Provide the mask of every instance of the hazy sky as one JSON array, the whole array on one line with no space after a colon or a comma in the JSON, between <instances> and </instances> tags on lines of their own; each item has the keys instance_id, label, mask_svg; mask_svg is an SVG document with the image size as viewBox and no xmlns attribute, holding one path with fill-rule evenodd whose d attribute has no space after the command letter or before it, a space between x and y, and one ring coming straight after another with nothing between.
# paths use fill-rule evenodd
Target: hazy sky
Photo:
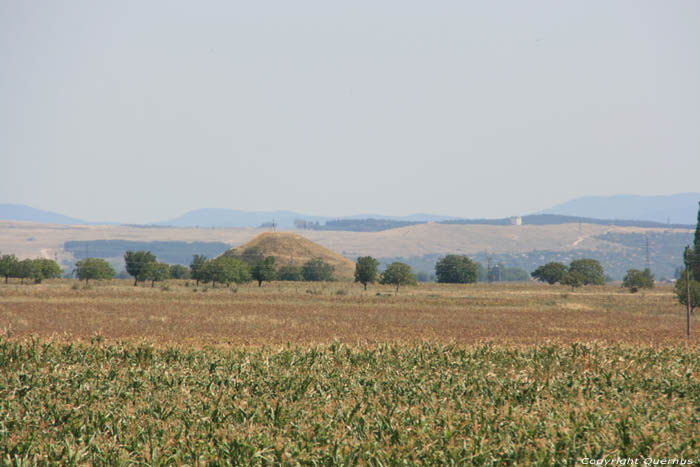
<instances>
[{"instance_id":1,"label":"hazy sky","mask_svg":"<svg viewBox=\"0 0 700 467\"><path fill-rule=\"evenodd\" d=\"M28 1L0 0L0 203L20 203L93 221L151 222L171 218L196 207L222 207L249 210L287 209L322 215L434 213L468 217L495 217L530 213L579 196L615 194L667 194L700 190L700 1L620 1L322 1Z\"/></svg>"}]
</instances>

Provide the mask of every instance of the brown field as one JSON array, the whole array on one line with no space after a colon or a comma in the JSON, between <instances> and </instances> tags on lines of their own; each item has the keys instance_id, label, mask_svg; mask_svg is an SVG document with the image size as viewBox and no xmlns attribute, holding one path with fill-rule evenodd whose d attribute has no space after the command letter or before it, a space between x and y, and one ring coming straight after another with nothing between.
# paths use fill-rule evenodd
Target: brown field
<instances>
[{"instance_id":1,"label":"brown field","mask_svg":"<svg viewBox=\"0 0 700 467\"><path fill-rule=\"evenodd\" d=\"M535 284L506 284L455 285L424 284L403 288L396 297L391 287L373 286L364 294L360 285L348 283L265 283L261 289L254 284L228 288L193 287L191 283L171 281L164 287L131 286L129 279L91 284L87 289L73 280L55 280L40 284L24 285L13 283L0 285L0 333L11 337L55 336L81 340L99 336L109 339L142 340L164 343L260 345L313 344L335 341L351 344L387 342L414 343L422 342L467 344L483 342L522 344L588 342L674 345L685 343L685 309L675 301L671 287L665 286L635 294L614 286L586 287L572 291L568 288ZM700 322L695 315L692 326L697 330ZM697 336L687 342L698 344Z\"/></svg>"}]
</instances>

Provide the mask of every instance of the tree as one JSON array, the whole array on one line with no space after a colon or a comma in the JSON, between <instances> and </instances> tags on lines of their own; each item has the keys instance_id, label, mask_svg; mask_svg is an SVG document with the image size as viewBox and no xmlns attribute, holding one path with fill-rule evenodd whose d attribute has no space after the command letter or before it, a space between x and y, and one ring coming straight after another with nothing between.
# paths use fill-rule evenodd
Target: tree
<instances>
[{"instance_id":1,"label":"tree","mask_svg":"<svg viewBox=\"0 0 700 467\"><path fill-rule=\"evenodd\" d=\"M0 256L0 276L5 276L5 282L7 285L9 277L14 277L14 272L16 269L18 261L14 254L8 254Z\"/></svg>"},{"instance_id":2,"label":"tree","mask_svg":"<svg viewBox=\"0 0 700 467\"><path fill-rule=\"evenodd\" d=\"M556 262L550 262L541 266L531 273L532 277L540 281L546 282L551 285L561 281L566 273L568 268L564 264Z\"/></svg>"},{"instance_id":3,"label":"tree","mask_svg":"<svg viewBox=\"0 0 700 467\"><path fill-rule=\"evenodd\" d=\"M190 265L190 274L191 278L195 280L198 287L200 280L204 280L204 269L207 263L207 257L203 255L194 255L192 261Z\"/></svg>"},{"instance_id":4,"label":"tree","mask_svg":"<svg viewBox=\"0 0 700 467\"><path fill-rule=\"evenodd\" d=\"M379 261L370 256L357 257L354 281L357 282L362 283L366 292L367 289L367 284L376 282L378 273L377 269L379 265Z\"/></svg>"},{"instance_id":5,"label":"tree","mask_svg":"<svg viewBox=\"0 0 700 467\"><path fill-rule=\"evenodd\" d=\"M579 271L574 271L568 270L563 277L560 282L563 285L572 287L572 290L585 284L585 277L583 273Z\"/></svg>"},{"instance_id":6,"label":"tree","mask_svg":"<svg viewBox=\"0 0 700 467\"><path fill-rule=\"evenodd\" d=\"M247 265L251 269L257 264L265 260L264 254L261 248L257 247L250 247L245 250L238 256L234 256ZM235 255L235 250L232 250L233 254Z\"/></svg>"},{"instance_id":7,"label":"tree","mask_svg":"<svg viewBox=\"0 0 700 467\"><path fill-rule=\"evenodd\" d=\"M243 283L251 280L250 272L246 264L242 263L239 259L228 256L221 256L215 259L207 261L204 267L201 281L212 282L213 288L217 282L225 284L228 286L232 283Z\"/></svg>"},{"instance_id":8,"label":"tree","mask_svg":"<svg viewBox=\"0 0 700 467\"><path fill-rule=\"evenodd\" d=\"M145 274L149 263L156 263L157 261L156 257L149 251L127 251L124 256L124 258L126 265L126 269L129 274L134 277L134 286L137 286L138 281L143 281L146 279Z\"/></svg>"},{"instance_id":9,"label":"tree","mask_svg":"<svg viewBox=\"0 0 700 467\"><path fill-rule=\"evenodd\" d=\"M332 281L333 277L334 267L331 265L326 263L320 258L315 258L306 262L302 267L302 275L305 281Z\"/></svg>"},{"instance_id":10,"label":"tree","mask_svg":"<svg viewBox=\"0 0 700 467\"><path fill-rule=\"evenodd\" d=\"M170 265L170 276L174 279L190 279L190 270L186 267L182 265L178 264L173 264L175 265Z\"/></svg>"},{"instance_id":11,"label":"tree","mask_svg":"<svg viewBox=\"0 0 700 467\"><path fill-rule=\"evenodd\" d=\"M303 279L302 271L301 267L293 265L288 265L280 268L277 274L278 276L278 280L285 281L302 281Z\"/></svg>"},{"instance_id":12,"label":"tree","mask_svg":"<svg viewBox=\"0 0 700 467\"><path fill-rule=\"evenodd\" d=\"M387 266L386 270L380 275L380 284L388 284L396 286L396 293L398 293L400 285L414 285L417 283L415 275L413 274L409 265L399 262L394 262Z\"/></svg>"},{"instance_id":13,"label":"tree","mask_svg":"<svg viewBox=\"0 0 700 467\"><path fill-rule=\"evenodd\" d=\"M438 261L435 266L437 283L476 283L479 277L477 264L466 256L461 255L448 255Z\"/></svg>"},{"instance_id":14,"label":"tree","mask_svg":"<svg viewBox=\"0 0 700 467\"><path fill-rule=\"evenodd\" d=\"M632 293L636 292L641 288L654 288L654 277L650 269L647 268L643 271L632 269L628 270L623 280L623 287L629 288Z\"/></svg>"},{"instance_id":15,"label":"tree","mask_svg":"<svg viewBox=\"0 0 700 467\"><path fill-rule=\"evenodd\" d=\"M696 228L694 239L694 243L692 249L688 252L688 256L687 260L690 265L690 271L696 279L700 279L700 209L699 207L698 216L698 222Z\"/></svg>"},{"instance_id":16,"label":"tree","mask_svg":"<svg viewBox=\"0 0 700 467\"><path fill-rule=\"evenodd\" d=\"M143 273L144 280L150 280L152 283L151 287L154 287L155 282L163 281L170 278L170 267L168 264L159 262L147 262L144 268Z\"/></svg>"},{"instance_id":17,"label":"tree","mask_svg":"<svg viewBox=\"0 0 700 467\"><path fill-rule=\"evenodd\" d=\"M59 278L63 272L59 266L54 260L41 258L35 261L40 272L40 279L46 279Z\"/></svg>"},{"instance_id":18,"label":"tree","mask_svg":"<svg viewBox=\"0 0 700 467\"><path fill-rule=\"evenodd\" d=\"M114 278L115 272L108 262L102 259L94 258L86 258L81 260L76 263L74 271L79 280L85 280L87 285L90 279L99 280Z\"/></svg>"},{"instance_id":19,"label":"tree","mask_svg":"<svg viewBox=\"0 0 700 467\"><path fill-rule=\"evenodd\" d=\"M688 288L690 293L690 311L692 312L695 307L700 307L700 282L694 280L692 274L690 274L689 288L687 285L685 271L683 271L680 277L675 283L674 290L679 302L684 305L688 306Z\"/></svg>"},{"instance_id":20,"label":"tree","mask_svg":"<svg viewBox=\"0 0 700 467\"><path fill-rule=\"evenodd\" d=\"M569 269L570 272L580 273L584 285L604 285L605 281L604 270L598 261L593 259L579 259L571 262Z\"/></svg>"},{"instance_id":21,"label":"tree","mask_svg":"<svg viewBox=\"0 0 700 467\"><path fill-rule=\"evenodd\" d=\"M21 283L24 284L24 279L32 279L40 281L41 279L41 270L39 264L35 261L31 259L25 259L20 261L15 264L13 276L21 279Z\"/></svg>"},{"instance_id":22,"label":"tree","mask_svg":"<svg viewBox=\"0 0 700 467\"><path fill-rule=\"evenodd\" d=\"M256 262L253 266L251 270L251 274L252 278L258 282L259 287L261 287L263 281L271 281L275 279L276 275L276 271L274 267L275 259L272 255L265 258Z\"/></svg>"}]
</instances>

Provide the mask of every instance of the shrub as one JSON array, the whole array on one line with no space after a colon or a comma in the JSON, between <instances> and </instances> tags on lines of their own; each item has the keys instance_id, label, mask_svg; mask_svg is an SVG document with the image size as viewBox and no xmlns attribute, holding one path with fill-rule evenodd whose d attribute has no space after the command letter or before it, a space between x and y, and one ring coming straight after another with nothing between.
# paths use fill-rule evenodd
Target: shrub
<instances>
[{"instance_id":1,"label":"shrub","mask_svg":"<svg viewBox=\"0 0 700 467\"><path fill-rule=\"evenodd\" d=\"M654 287L654 276L648 268L643 271L632 269L628 270L624 278L622 287L629 288L632 293L636 292L641 288L648 288L650 289Z\"/></svg>"},{"instance_id":2,"label":"shrub","mask_svg":"<svg viewBox=\"0 0 700 467\"><path fill-rule=\"evenodd\" d=\"M302 267L302 275L305 281L333 281L333 276L334 268L331 264L326 263L320 258L314 258L305 263Z\"/></svg>"}]
</instances>

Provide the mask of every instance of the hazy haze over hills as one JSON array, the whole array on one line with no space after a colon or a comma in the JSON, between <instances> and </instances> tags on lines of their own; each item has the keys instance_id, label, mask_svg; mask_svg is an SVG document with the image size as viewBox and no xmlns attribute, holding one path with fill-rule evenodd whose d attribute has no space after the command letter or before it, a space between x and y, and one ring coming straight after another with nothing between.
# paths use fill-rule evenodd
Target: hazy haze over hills
<instances>
[{"instance_id":1,"label":"hazy haze over hills","mask_svg":"<svg viewBox=\"0 0 700 467\"><path fill-rule=\"evenodd\" d=\"M589 196L575 199L552 207L539 212L538 214L556 214L605 219L626 219L654 221L664 223L693 225L697 222L698 206L700 199L700 193L682 193L673 195L659 196L626 195L608 196Z\"/></svg>"},{"instance_id":2,"label":"hazy haze over hills","mask_svg":"<svg viewBox=\"0 0 700 467\"><path fill-rule=\"evenodd\" d=\"M84 224L85 221L56 213L40 210L29 206L13 204L0 204L0 220L10 220L56 224L71 224L75 225Z\"/></svg>"},{"instance_id":3,"label":"hazy haze over hills","mask_svg":"<svg viewBox=\"0 0 700 467\"><path fill-rule=\"evenodd\" d=\"M594 196L579 198L551 207L536 214L554 214L595 219L633 220L675 224L696 225L700 193L683 193L674 195L660 196L623 195L606 197L602 196ZM222 208L192 210L172 219L148 222L144 225L154 225L180 227L215 227L220 228L259 227L264 223L274 222L279 229L293 229L295 219L321 223L339 219L382 219L398 221L429 222L458 221L458 217L429 214L416 214L405 216L393 216L378 214L369 214L349 216L314 216L292 211L281 210L255 212ZM0 204L0 220L10 220L62 224L85 224L82 220L21 205Z\"/></svg>"},{"instance_id":4,"label":"hazy haze over hills","mask_svg":"<svg viewBox=\"0 0 700 467\"><path fill-rule=\"evenodd\" d=\"M279 228L292 228L296 219L322 223L329 220L338 219L366 219L370 218L379 219L386 219L406 221L437 221L455 219L454 217L425 214L417 214L406 216L390 216L373 214L331 217L323 216L313 216L291 211L276 211L252 212L230 209L199 209L185 213L179 217L169 220L156 222L155 225L165 225L181 227L258 227L264 223L274 222Z\"/></svg>"}]
</instances>

